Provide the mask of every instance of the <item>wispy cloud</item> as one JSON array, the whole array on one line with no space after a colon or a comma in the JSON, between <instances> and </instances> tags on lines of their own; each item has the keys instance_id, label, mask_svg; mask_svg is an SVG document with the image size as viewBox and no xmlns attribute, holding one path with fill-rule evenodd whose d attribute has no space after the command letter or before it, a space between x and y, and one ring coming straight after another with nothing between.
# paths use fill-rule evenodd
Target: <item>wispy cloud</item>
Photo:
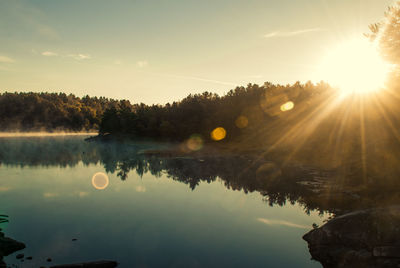
<instances>
[{"instance_id":1,"label":"wispy cloud","mask_svg":"<svg viewBox=\"0 0 400 268\"><path fill-rule=\"evenodd\" d=\"M310 229L310 227L308 226L298 224L287 221L281 220L273 220L262 218L257 218L258 221L268 225L278 225L295 228L306 229Z\"/></svg>"},{"instance_id":2,"label":"wispy cloud","mask_svg":"<svg viewBox=\"0 0 400 268\"><path fill-rule=\"evenodd\" d=\"M75 59L78 60L82 60L91 59L91 56L88 54L70 54L67 56Z\"/></svg>"},{"instance_id":3,"label":"wispy cloud","mask_svg":"<svg viewBox=\"0 0 400 268\"><path fill-rule=\"evenodd\" d=\"M54 56L58 56L58 54L54 52L49 51L45 51L41 53L43 56L47 56L51 57Z\"/></svg>"},{"instance_id":4,"label":"wispy cloud","mask_svg":"<svg viewBox=\"0 0 400 268\"><path fill-rule=\"evenodd\" d=\"M88 54L79 53L77 54L60 54L56 52L52 51L44 51L40 53L42 56L51 57L58 57L71 58L77 60L84 60L91 59L91 56ZM35 53L34 49L33 52L34 53Z\"/></svg>"},{"instance_id":5,"label":"wispy cloud","mask_svg":"<svg viewBox=\"0 0 400 268\"><path fill-rule=\"evenodd\" d=\"M11 58L6 56L1 56L0 54L0 63L11 63L15 62L15 60Z\"/></svg>"},{"instance_id":6,"label":"wispy cloud","mask_svg":"<svg viewBox=\"0 0 400 268\"><path fill-rule=\"evenodd\" d=\"M136 64L139 68L143 68L147 66L148 66L148 61L144 60L140 60L142 61L138 61Z\"/></svg>"},{"instance_id":7,"label":"wispy cloud","mask_svg":"<svg viewBox=\"0 0 400 268\"><path fill-rule=\"evenodd\" d=\"M286 31L288 32L280 31L275 31L264 35L265 38L284 37L290 37L305 34L313 32L317 32L324 31L320 28L311 28L307 29L303 29L294 31Z\"/></svg>"}]
</instances>

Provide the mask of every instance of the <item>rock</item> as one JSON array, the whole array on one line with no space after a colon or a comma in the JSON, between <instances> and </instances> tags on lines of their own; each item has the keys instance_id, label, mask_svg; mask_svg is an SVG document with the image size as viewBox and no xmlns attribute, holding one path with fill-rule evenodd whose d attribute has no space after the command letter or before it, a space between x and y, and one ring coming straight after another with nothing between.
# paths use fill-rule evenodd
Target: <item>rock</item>
<instances>
[{"instance_id":1,"label":"rock","mask_svg":"<svg viewBox=\"0 0 400 268\"><path fill-rule=\"evenodd\" d=\"M25 244L22 243L10 238L4 236L4 234L0 232L0 260L3 256L7 256L19 250L21 250L25 248Z\"/></svg>"},{"instance_id":2,"label":"rock","mask_svg":"<svg viewBox=\"0 0 400 268\"><path fill-rule=\"evenodd\" d=\"M400 263L400 206L391 206L393 207L371 209L352 212L332 219L324 225L311 231L302 237L308 242L310 253L314 259L320 261L325 268L338 267L397 267Z\"/></svg>"},{"instance_id":3,"label":"rock","mask_svg":"<svg viewBox=\"0 0 400 268\"><path fill-rule=\"evenodd\" d=\"M24 258L24 254L17 254L16 257L16 259L20 259Z\"/></svg>"},{"instance_id":4,"label":"rock","mask_svg":"<svg viewBox=\"0 0 400 268\"><path fill-rule=\"evenodd\" d=\"M52 268L113 268L118 266L118 263L114 261L108 261L105 260L101 261L96 261L83 263L71 264L60 265L49 267Z\"/></svg>"}]
</instances>

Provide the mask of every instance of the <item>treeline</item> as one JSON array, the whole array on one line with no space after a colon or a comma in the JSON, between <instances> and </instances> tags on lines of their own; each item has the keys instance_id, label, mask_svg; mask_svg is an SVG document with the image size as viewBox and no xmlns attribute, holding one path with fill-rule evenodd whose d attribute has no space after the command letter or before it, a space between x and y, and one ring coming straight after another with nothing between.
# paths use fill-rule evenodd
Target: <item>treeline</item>
<instances>
[{"instance_id":1,"label":"treeline","mask_svg":"<svg viewBox=\"0 0 400 268\"><path fill-rule=\"evenodd\" d=\"M100 135L109 134L121 134L133 137L146 137L167 140L176 140L181 141L197 134L205 139L211 139L211 134L214 129L221 127L226 131L224 139L228 140L239 135L244 131L258 128L277 118L314 95L318 95L331 88L325 83L314 84L310 82L303 84L299 82L292 85L275 85L268 82L261 86L254 84L249 84L245 87L237 87L223 96L207 92L191 95L178 102L168 103L164 105L148 105L142 104L113 106L105 111L101 121L99 131Z\"/></svg>"},{"instance_id":2,"label":"treeline","mask_svg":"<svg viewBox=\"0 0 400 268\"><path fill-rule=\"evenodd\" d=\"M102 97L91 97L87 96L80 98L72 94L58 93L6 93L0 94L0 131L89 131L98 130L104 111L113 107L128 106L130 105L129 101L119 101Z\"/></svg>"}]
</instances>

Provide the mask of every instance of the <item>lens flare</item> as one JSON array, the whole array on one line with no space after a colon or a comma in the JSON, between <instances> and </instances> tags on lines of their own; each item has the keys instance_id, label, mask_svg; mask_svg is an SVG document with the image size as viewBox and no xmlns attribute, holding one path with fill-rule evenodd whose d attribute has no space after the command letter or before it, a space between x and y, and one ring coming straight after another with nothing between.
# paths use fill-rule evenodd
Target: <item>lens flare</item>
<instances>
[{"instance_id":1,"label":"lens flare","mask_svg":"<svg viewBox=\"0 0 400 268\"><path fill-rule=\"evenodd\" d=\"M235 120L235 124L238 128L242 129L247 127L248 125L248 118L245 116L240 116Z\"/></svg>"},{"instance_id":2,"label":"lens flare","mask_svg":"<svg viewBox=\"0 0 400 268\"><path fill-rule=\"evenodd\" d=\"M193 151L197 151L202 149L203 147L204 142L202 136L197 134L193 134L186 142L186 146L189 150Z\"/></svg>"},{"instance_id":3,"label":"lens flare","mask_svg":"<svg viewBox=\"0 0 400 268\"><path fill-rule=\"evenodd\" d=\"M287 102L281 105L280 108L281 111L284 112L292 110L294 107L294 103L292 101L288 101L290 102Z\"/></svg>"},{"instance_id":4,"label":"lens flare","mask_svg":"<svg viewBox=\"0 0 400 268\"><path fill-rule=\"evenodd\" d=\"M223 140L226 136L226 132L227 134L226 130L222 127L218 127L214 129L211 133L211 137L214 141L218 141Z\"/></svg>"},{"instance_id":5,"label":"lens flare","mask_svg":"<svg viewBox=\"0 0 400 268\"><path fill-rule=\"evenodd\" d=\"M95 173L92 178L92 183L93 187L99 190L101 190L106 189L109 184L109 180L108 176L104 173L100 172L96 173Z\"/></svg>"}]
</instances>

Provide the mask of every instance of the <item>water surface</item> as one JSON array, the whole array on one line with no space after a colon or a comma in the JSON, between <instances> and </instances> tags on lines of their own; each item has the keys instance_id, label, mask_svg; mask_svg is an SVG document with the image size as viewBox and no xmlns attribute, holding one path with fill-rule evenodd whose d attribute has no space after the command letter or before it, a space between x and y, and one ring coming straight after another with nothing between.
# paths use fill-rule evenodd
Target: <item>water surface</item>
<instances>
[{"instance_id":1,"label":"water surface","mask_svg":"<svg viewBox=\"0 0 400 268\"><path fill-rule=\"evenodd\" d=\"M306 242L300 238L312 228L313 223L321 224L324 218L315 212L305 213L304 206L297 202L278 202L282 205L269 206L265 194L258 193L255 181L246 182L238 175L243 159L171 159L149 158L137 153L150 146L161 146L152 144L99 144L84 142L83 137L26 137L10 138L0 138L0 214L9 214L10 222L2 227L6 235L26 244L25 256L34 256L32 261L26 260L22 263L14 258L17 253L6 258L7 264L17 264L21 267L37 267L48 264L45 259L52 258L52 264L71 263L106 259L118 261L121 267L321 267L319 263L311 261ZM92 179L97 172L105 173L109 179L107 187L98 187Z\"/></svg>"}]
</instances>

